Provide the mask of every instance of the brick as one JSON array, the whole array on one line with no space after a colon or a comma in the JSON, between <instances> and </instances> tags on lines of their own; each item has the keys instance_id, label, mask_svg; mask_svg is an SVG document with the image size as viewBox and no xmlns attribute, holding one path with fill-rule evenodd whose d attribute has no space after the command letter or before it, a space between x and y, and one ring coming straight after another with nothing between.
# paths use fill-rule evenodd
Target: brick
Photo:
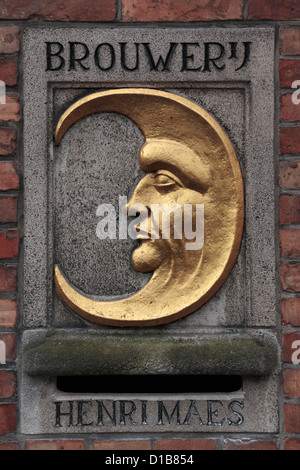
<instances>
[{"instance_id":1,"label":"brick","mask_svg":"<svg viewBox=\"0 0 300 470\"><path fill-rule=\"evenodd\" d=\"M133 450L131 451L140 450L151 450L151 441L149 440L112 440L110 441L95 441L93 444L93 449L96 450Z\"/></svg>"},{"instance_id":2,"label":"brick","mask_svg":"<svg viewBox=\"0 0 300 470\"><path fill-rule=\"evenodd\" d=\"M16 266L8 265L0 265L0 292L7 292L16 291L17 289L17 270Z\"/></svg>"},{"instance_id":3,"label":"brick","mask_svg":"<svg viewBox=\"0 0 300 470\"><path fill-rule=\"evenodd\" d=\"M0 259L9 258L13 258L17 256L18 255L19 241L19 231L17 230L8 230L4 231L0 231Z\"/></svg>"},{"instance_id":4,"label":"brick","mask_svg":"<svg viewBox=\"0 0 300 470\"><path fill-rule=\"evenodd\" d=\"M279 61L279 84L281 88L291 88L294 81L299 80L300 74L300 59L283 59Z\"/></svg>"},{"instance_id":5,"label":"brick","mask_svg":"<svg viewBox=\"0 0 300 470\"><path fill-rule=\"evenodd\" d=\"M293 121L295 121L300 120L300 104L296 104L292 102L292 93L287 93L289 94L285 94L280 97L280 116L282 120Z\"/></svg>"},{"instance_id":6,"label":"brick","mask_svg":"<svg viewBox=\"0 0 300 470\"><path fill-rule=\"evenodd\" d=\"M17 84L17 60L14 58L0 58L0 79L4 82L6 86L13 86Z\"/></svg>"},{"instance_id":7,"label":"brick","mask_svg":"<svg viewBox=\"0 0 300 470\"><path fill-rule=\"evenodd\" d=\"M300 223L300 195L283 195L280 197L279 218L279 222L282 224L295 224Z\"/></svg>"},{"instance_id":8,"label":"brick","mask_svg":"<svg viewBox=\"0 0 300 470\"><path fill-rule=\"evenodd\" d=\"M295 433L300 433L300 405L298 404L285 404L284 407L284 424L285 430L286 432Z\"/></svg>"},{"instance_id":9,"label":"brick","mask_svg":"<svg viewBox=\"0 0 300 470\"><path fill-rule=\"evenodd\" d=\"M0 398L11 398L15 395L16 387L16 377L14 372L12 371L8 371L0 370Z\"/></svg>"},{"instance_id":10,"label":"brick","mask_svg":"<svg viewBox=\"0 0 300 470\"><path fill-rule=\"evenodd\" d=\"M300 266L299 262L294 264L284 264L280 266L280 276L281 286L284 291L291 292L300 292Z\"/></svg>"},{"instance_id":11,"label":"brick","mask_svg":"<svg viewBox=\"0 0 300 470\"><path fill-rule=\"evenodd\" d=\"M15 154L16 149L16 130L11 128L0 128L0 155L5 155L3 156Z\"/></svg>"},{"instance_id":12,"label":"brick","mask_svg":"<svg viewBox=\"0 0 300 470\"><path fill-rule=\"evenodd\" d=\"M4 121L8 121L17 122L20 120L20 106L19 97L16 95L8 95L7 93L6 98L6 104L1 104L0 107L0 120Z\"/></svg>"},{"instance_id":13,"label":"brick","mask_svg":"<svg viewBox=\"0 0 300 470\"><path fill-rule=\"evenodd\" d=\"M280 243L280 253L281 257L286 258L295 258L300 257L300 229L283 229L279 231Z\"/></svg>"},{"instance_id":14,"label":"brick","mask_svg":"<svg viewBox=\"0 0 300 470\"><path fill-rule=\"evenodd\" d=\"M217 441L214 439L163 439L155 442L155 450L217 450Z\"/></svg>"},{"instance_id":15,"label":"brick","mask_svg":"<svg viewBox=\"0 0 300 470\"><path fill-rule=\"evenodd\" d=\"M254 440L246 438L244 439L226 439L225 441L224 450L255 450L259 451L264 450L277 450L278 448L276 442L272 441Z\"/></svg>"},{"instance_id":16,"label":"brick","mask_svg":"<svg viewBox=\"0 0 300 470\"><path fill-rule=\"evenodd\" d=\"M0 19L20 19L43 20L76 21L111 21L115 19L116 13L116 0L85 0L84 2L81 0L45 0L41 1L31 0L6 0L0 11Z\"/></svg>"},{"instance_id":17,"label":"brick","mask_svg":"<svg viewBox=\"0 0 300 470\"><path fill-rule=\"evenodd\" d=\"M298 263L293 264L289 263L290 264L282 264L280 267L280 275L281 287L284 291L291 292L300 292L300 264Z\"/></svg>"},{"instance_id":18,"label":"brick","mask_svg":"<svg viewBox=\"0 0 300 470\"><path fill-rule=\"evenodd\" d=\"M280 150L281 154L295 154L300 153L300 127L296 126L298 127L283 127L279 129L280 146Z\"/></svg>"},{"instance_id":19,"label":"brick","mask_svg":"<svg viewBox=\"0 0 300 470\"><path fill-rule=\"evenodd\" d=\"M0 404L0 435L4 435L10 433L14 431L16 426L16 405L14 404Z\"/></svg>"},{"instance_id":20,"label":"brick","mask_svg":"<svg viewBox=\"0 0 300 470\"><path fill-rule=\"evenodd\" d=\"M286 369L282 371L283 385L283 391L286 398L300 398L300 369Z\"/></svg>"},{"instance_id":21,"label":"brick","mask_svg":"<svg viewBox=\"0 0 300 470\"><path fill-rule=\"evenodd\" d=\"M13 333L0 333L0 341L1 341L5 343L6 357L6 361L14 361L16 358L16 335Z\"/></svg>"},{"instance_id":22,"label":"brick","mask_svg":"<svg viewBox=\"0 0 300 470\"><path fill-rule=\"evenodd\" d=\"M287 438L284 442L284 450L300 450L300 439L292 438Z\"/></svg>"},{"instance_id":23,"label":"brick","mask_svg":"<svg viewBox=\"0 0 300 470\"><path fill-rule=\"evenodd\" d=\"M19 446L17 442L4 442L0 443L0 451L5 450L12 451L19 450Z\"/></svg>"},{"instance_id":24,"label":"brick","mask_svg":"<svg viewBox=\"0 0 300 470\"><path fill-rule=\"evenodd\" d=\"M122 17L123 21L202 21L219 20L242 19L243 0L145 0L142 2L134 2L131 0L123 0L123 4Z\"/></svg>"},{"instance_id":25,"label":"brick","mask_svg":"<svg viewBox=\"0 0 300 470\"><path fill-rule=\"evenodd\" d=\"M0 223L16 223L17 221L17 197L0 197Z\"/></svg>"},{"instance_id":26,"label":"brick","mask_svg":"<svg viewBox=\"0 0 300 470\"><path fill-rule=\"evenodd\" d=\"M0 54L6 54L17 53L19 50L19 28L15 26L2 26L4 27L0 27Z\"/></svg>"},{"instance_id":27,"label":"brick","mask_svg":"<svg viewBox=\"0 0 300 470\"><path fill-rule=\"evenodd\" d=\"M249 0L248 7L248 19L268 19L279 20L300 19L300 3L296 0Z\"/></svg>"},{"instance_id":28,"label":"brick","mask_svg":"<svg viewBox=\"0 0 300 470\"><path fill-rule=\"evenodd\" d=\"M287 333L283 334L282 339L282 361L288 363L292 363L292 356L299 348L293 343L299 341L300 341L300 332L294 332L292 333Z\"/></svg>"},{"instance_id":29,"label":"brick","mask_svg":"<svg viewBox=\"0 0 300 470\"><path fill-rule=\"evenodd\" d=\"M17 301L9 299L0 299L0 327L3 327L12 328L16 325L17 315Z\"/></svg>"},{"instance_id":30,"label":"brick","mask_svg":"<svg viewBox=\"0 0 300 470\"><path fill-rule=\"evenodd\" d=\"M19 177L16 170L17 165L16 162L2 162L4 161L0 162L0 190L3 191L10 190L19 189Z\"/></svg>"},{"instance_id":31,"label":"brick","mask_svg":"<svg viewBox=\"0 0 300 470\"><path fill-rule=\"evenodd\" d=\"M295 26L297 27L284 27L280 29L280 51L281 55L300 55L300 27Z\"/></svg>"},{"instance_id":32,"label":"brick","mask_svg":"<svg viewBox=\"0 0 300 470\"><path fill-rule=\"evenodd\" d=\"M280 161L279 166L279 186L283 189L300 189L300 161L290 162L284 161Z\"/></svg>"},{"instance_id":33,"label":"brick","mask_svg":"<svg viewBox=\"0 0 300 470\"><path fill-rule=\"evenodd\" d=\"M84 441L80 440L27 440L24 446L24 450L67 450L85 450L85 446Z\"/></svg>"},{"instance_id":34,"label":"brick","mask_svg":"<svg viewBox=\"0 0 300 470\"><path fill-rule=\"evenodd\" d=\"M300 326L300 298L290 298L288 299L282 299L281 303L282 323L284 325Z\"/></svg>"}]
</instances>

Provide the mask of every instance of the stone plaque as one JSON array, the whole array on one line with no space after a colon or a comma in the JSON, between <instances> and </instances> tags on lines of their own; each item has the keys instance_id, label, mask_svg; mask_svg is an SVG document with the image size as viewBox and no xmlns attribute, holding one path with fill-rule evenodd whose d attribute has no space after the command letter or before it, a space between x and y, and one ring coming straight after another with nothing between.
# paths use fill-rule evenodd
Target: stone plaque
<instances>
[{"instance_id":1,"label":"stone plaque","mask_svg":"<svg viewBox=\"0 0 300 470\"><path fill-rule=\"evenodd\" d=\"M119 27L27 28L24 38L24 185L25 189L24 270L24 321L22 373L21 428L23 433L130 432L275 432L279 429L276 409L277 365L275 266L274 185L273 151L274 28L171 28ZM73 290L91 301L109 304L136 296L150 282L151 272L133 267L131 255L137 244L120 225L125 204L131 199L147 172L138 158L147 136L144 127L135 123L133 116L142 114L143 94L132 106L121 104L127 89L134 97L139 89L151 96L171 96L173 100L203 111L227 138L235 157L243 185L240 195L244 205L238 247L230 267L213 293L183 315L174 315L171 320L137 323L94 321L93 316L83 315L75 302L66 302L55 277L57 265ZM119 394L63 392L57 389L56 377L122 375L129 381L131 376L145 374L186 375L237 375L242 377L242 388L231 392L193 393L146 393ZM117 229L115 237L99 237L104 207L115 207ZM162 138L163 102L154 100L147 110L153 134ZM93 97L118 96L114 106L99 112ZM166 303L161 300L161 309L175 312L181 296L174 291ZM150 312L155 295L141 305L141 311ZM197 282L185 288L186 298L192 298ZM221 254L215 256L212 274L221 262ZM76 117L68 128L64 126L74 110ZM89 112L80 114L89 100ZM224 186L220 185L219 194L226 191L224 171ZM127 316L120 306L118 314L122 318ZM59 129L63 129L63 138L57 139ZM211 148L217 143L212 137ZM180 125L175 132L183 132Z\"/></svg>"}]
</instances>

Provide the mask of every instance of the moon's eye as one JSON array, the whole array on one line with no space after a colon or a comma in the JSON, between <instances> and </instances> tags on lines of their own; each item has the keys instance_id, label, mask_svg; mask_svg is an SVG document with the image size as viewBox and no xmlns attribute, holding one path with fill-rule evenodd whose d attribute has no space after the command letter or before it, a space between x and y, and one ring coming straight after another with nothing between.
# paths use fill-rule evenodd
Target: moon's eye
<instances>
[{"instance_id":1,"label":"moon's eye","mask_svg":"<svg viewBox=\"0 0 300 470\"><path fill-rule=\"evenodd\" d=\"M158 170L154 175L154 183L155 187L159 188L172 189L176 187L183 187L182 183L180 181L176 176L169 172L164 170Z\"/></svg>"}]
</instances>

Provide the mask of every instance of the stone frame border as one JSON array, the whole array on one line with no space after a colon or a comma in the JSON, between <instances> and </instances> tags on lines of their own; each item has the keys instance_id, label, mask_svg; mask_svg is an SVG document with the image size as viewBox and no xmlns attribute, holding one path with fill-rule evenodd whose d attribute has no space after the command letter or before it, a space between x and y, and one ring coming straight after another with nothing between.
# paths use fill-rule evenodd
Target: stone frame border
<instances>
[{"instance_id":1,"label":"stone frame border","mask_svg":"<svg viewBox=\"0 0 300 470\"><path fill-rule=\"evenodd\" d=\"M252 114L245 126L247 130L245 137L246 171L245 191L246 203L246 219L245 223L247 263L247 271L250 276L248 290L250 296L247 326L276 326L276 316L277 296L275 283L276 251L275 238L274 143L274 64L275 60L274 41L275 28L203 28L175 27L151 29L119 26L114 28L100 27L63 28L45 27L29 28L25 30L23 50L24 90L24 260L23 320L25 327L43 327L49 324L47 312L52 292L51 249L51 239L49 203L51 180L49 169L53 155L51 155L52 130L49 126L50 110L49 102L50 96L49 87L57 83L74 86L82 81L92 86L128 86L130 78L130 85L151 86L149 74L136 73L134 77L130 71L127 78L116 75L114 81L109 73L100 81L95 71L72 71L46 72L39 58L44 56L42 39L56 41L58 33L69 39L78 40L78 30L82 41L90 41L97 36L97 41L107 41L108 36L114 38L117 33L122 37L127 34L132 38L139 35L161 42L165 34L181 38L186 35L187 41L192 41L194 37L201 38L201 33L205 30L206 38L210 35L214 39L216 30L224 40L236 37L240 40L255 41L254 56L261 59L248 62L247 67L233 74L227 69L220 75L219 71L212 71L210 75L197 75L198 83L221 83L243 84L247 87L252 110ZM179 77L172 73L172 80L167 82L164 74L154 76L154 87L179 86L185 83L195 83L195 72L186 72ZM32 54L33 47L36 52L32 61Z\"/></svg>"}]
</instances>

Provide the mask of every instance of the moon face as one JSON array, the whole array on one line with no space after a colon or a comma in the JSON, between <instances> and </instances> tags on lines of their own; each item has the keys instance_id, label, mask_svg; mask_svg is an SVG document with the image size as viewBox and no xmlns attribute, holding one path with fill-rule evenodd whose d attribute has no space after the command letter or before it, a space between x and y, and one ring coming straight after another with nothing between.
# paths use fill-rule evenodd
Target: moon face
<instances>
[{"instance_id":1,"label":"moon face","mask_svg":"<svg viewBox=\"0 0 300 470\"><path fill-rule=\"evenodd\" d=\"M92 299L71 285L58 266L55 266L54 279L59 296L74 312L94 323L116 326L150 326L168 323L190 314L206 302L220 287L227 277L237 258L242 235L244 211L243 198L243 184L239 164L233 148L224 131L205 110L186 99L174 94L148 89L132 89L128 88L95 93L78 101L65 112L57 125L55 140L58 145L66 132L75 122L91 114L105 112L116 112L126 115L135 122L145 136L145 143L139 152L139 162L146 176L138 183L127 206L128 216L138 216L137 235L140 245L132 254L132 264L137 271L154 273L147 284L138 292L124 299L115 301L103 301Z\"/></svg>"}]
</instances>

